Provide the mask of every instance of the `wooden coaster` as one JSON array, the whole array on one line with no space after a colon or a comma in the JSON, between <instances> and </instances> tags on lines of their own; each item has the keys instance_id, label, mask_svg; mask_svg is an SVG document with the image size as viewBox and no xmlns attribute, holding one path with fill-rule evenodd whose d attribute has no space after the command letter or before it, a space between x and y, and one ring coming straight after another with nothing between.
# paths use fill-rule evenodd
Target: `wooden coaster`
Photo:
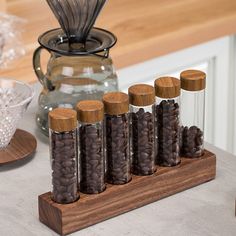
<instances>
[{"instance_id":1,"label":"wooden coaster","mask_svg":"<svg viewBox=\"0 0 236 236\"><path fill-rule=\"evenodd\" d=\"M214 179L216 174L216 156L212 153L206 150L205 153L201 158L190 159L184 158L181 159L181 164L175 167L158 167L157 172L150 176L132 176L132 181L124 185L107 185L107 189L103 193L92 195L80 194L80 199L74 203L65 205L57 204L51 200L51 193L46 193L40 196L39 197L39 217L40 221L61 235L65 235L76 231L132 210L174 194L185 190Z\"/></svg>"},{"instance_id":2,"label":"wooden coaster","mask_svg":"<svg viewBox=\"0 0 236 236\"><path fill-rule=\"evenodd\" d=\"M17 129L10 143L5 149L1 150L0 151L0 165L3 165L15 162L26 158L31 156L35 151L37 146L37 142L34 136L31 134L23 130Z\"/></svg>"}]
</instances>

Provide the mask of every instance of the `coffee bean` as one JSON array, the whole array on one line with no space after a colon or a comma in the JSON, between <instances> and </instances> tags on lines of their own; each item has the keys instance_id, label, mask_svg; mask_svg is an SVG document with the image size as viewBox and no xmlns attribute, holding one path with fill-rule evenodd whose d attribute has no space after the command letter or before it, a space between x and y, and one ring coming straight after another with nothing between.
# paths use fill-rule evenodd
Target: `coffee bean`
<instances>
[{"instance_id":1,"label":"coffee bean","mask_svg":"<svg viewBox=\"0 0 236 236\"><path fill-rule=\"evenodd\" d=\"M176 103L174 99L170 100L163 100L160 104L156 106L157 130L157 140L158 144L157 146L158 150L157 151L157 164L164 166L174 166L180 163L179 150L179 107L178 103Z\"/></svg>"},{"instance_id":2,"label":"coffee bean","mask_svg":"<svg viewBox=\"0 0 236 236\"><path fill-rule=\"evenodd\" d=\"M106 134L106 146L107 168L107 181L112 184L125 184L131 180L130 167L130 161L129 138L129 123L128 114L122 114L124 115L117 116L107 115L105 116Z\"/></svg>"},{"instance_id":3,"label":"coffee bean","mask_svg":"<svg viewBox=\"0 0 236 236\"><path fill-rule=\"evenodd\" d=\"M78 159L76 155L77 151L77 136L76 138L77 133L75 130L70 132L66 132L62 133L52 132L51 135L51 147L52 169L52 186L53 184L52 198L56 203L64 204L71 203L75 201L79 198L78 189L78 170L77 166L78 162Z\"/></svg>"},{"instance_id":4,"label":"coffee bean","mask_svg":"<svg viewBox=\"0 0 236 236\"><path fill-rule=\"evenodd\" d=\"M193 126L189 127L185 126L187 127L181 127L181 138L182 136L181 145L181 156L186 157L193 158L202 156L204 154L203 141L204 143L203 137L203 133L197 126Z\"/></svg>"},{"instance_id":5,"label":"coffee bean","mask_svg":"<svg viewBox=\"0 0 236 236\"><path fill-rule=\"evenodd\" d=\"M137 175L150 175L154 173L155 171L155 165L154 158L155 160L154 149L154 116L153 114L149 112L145 112L144 108L140 108L137 113L132 113L132 128L131 126L132 132L132 172Z\"/></svg>"},{"instance_id":6,"label":"coffee bean","mask_svg":"<svg viewBox=\"0 0 236 236\"><path fill-rule=\"evenodd\" d=\"M82 124L79 130L80 138L80 149L81 171L81 180L80 184L81 192L89 194L99 193L105 190L105 161L103 149L103 128L102 124Z\"/></svg>"}]
</instances>

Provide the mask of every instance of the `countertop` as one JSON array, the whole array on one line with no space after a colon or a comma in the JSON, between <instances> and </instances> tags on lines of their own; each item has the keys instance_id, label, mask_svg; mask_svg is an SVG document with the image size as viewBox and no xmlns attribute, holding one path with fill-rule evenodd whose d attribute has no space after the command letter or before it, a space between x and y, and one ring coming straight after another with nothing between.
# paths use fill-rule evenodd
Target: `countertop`
<instances>
[{"instance_id":1,"label":"countertop","mask_svg":"<svg viewBox=\"0 0 236 236\"><path fill-rule=\"evenodd\" d=\"M73 236L125 236L129 235L134 236L197 236L236 236L236 230L235 205L236 189L236 157L207 144L206 148L215 153L217 157L217 172L216 179L207 183L185 191L138 209L98 224L73 234ZM38 218L37 199L39 195L48 191L51 189L51 176L48 141L49 140L36 131L34 116L36 109L36 102L40 85L34 85L37 92L33 102L19 125L20 128L28 131L36 135L38 142L37 154L25 162L0 167L0 236L51 236L58 235L39 222Z\"/></svg>"},{"instance_id":2,"label":"countertop","mask_svg":"<svg viewBox=\"0 0 236 236\"><path fill-rule=\"evenodd\" d=\"M118 42L111 52L112 57L117 68L121 68L141 62L207 41L227 35L236 34L236 0L230 0L149 0L145 1L139 0L109 0L103 10L97 22L96 26L106 28L118 36ZM0 0L1 5L5 12L19 16L27 20L24 30L23 39L26 50L26 55L20 59L11 64L11 68L1 71L0 75L30 82L36 80L32 67L32 55L33 51L37 46L37 39L39 35L48 30L59 26L58 25L45 0L39 0L35 1L29 0Z\"/></svg>"}]
</instances>

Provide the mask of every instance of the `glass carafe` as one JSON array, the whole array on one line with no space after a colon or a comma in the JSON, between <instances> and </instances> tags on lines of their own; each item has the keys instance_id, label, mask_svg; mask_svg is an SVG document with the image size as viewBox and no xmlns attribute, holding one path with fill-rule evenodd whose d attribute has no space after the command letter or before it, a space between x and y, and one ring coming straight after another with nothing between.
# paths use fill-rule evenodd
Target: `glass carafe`
<instances>
[{"instance_id":1,"label":"glass carafe","mask_svg":"<svg viewBox=\"0 0 236 236\"><path fill-rule=\"evenodd\" d=\"M65 108L74 108L77 103L82 100L101 100L104 93L118 90L117 76L113 66L112 60L109 56L109 50L116 42L116 37L110 32L103 29L93 27L98 16L106 1L107 0L91 0L87 1L81 0L65 0L61 1L55 0L46 0L61 27L61 28L50 30L39 37L39 43L41 46L34 51L33 63L34 69L39 80L43 86L39 99L39 108L37 114L37 123L39 128L48 136L48 114L52 109L60 107ZM50 54L50 58L47 66L47 70L44 74L41 68L40 57L42 49L46 49Z\"/></svg>"},{"instance_id":2,"label":"glass carafe","mask_svg":"<svg viewBox=\"0 0 236 236\"><path fill-rule=\"evenodd\" d=\"M102 99L103 94L109 92L118 90L117 76L113 65L112 60L109 56L109 48L115 44L116 40L115 36L109 32L98 28L93 28L87 40L86 50L70 48L70 47L75 45L69 45L66 37L60 29L49 31L39 37L39 43L42 45L35 51L33 61L34 69L39 80L43 87L43 89L39 97L38 103L39 107L36 117L38 127L42 130L44 134L48 135L48 114L52 109L60 107L69 108L74 108L78 101L85 100L93 100ZM47 72L44 74L41 68L40 56L43 48L47 49L50 54L50 58L47 65Z\"/></svg>"}]
</instances>

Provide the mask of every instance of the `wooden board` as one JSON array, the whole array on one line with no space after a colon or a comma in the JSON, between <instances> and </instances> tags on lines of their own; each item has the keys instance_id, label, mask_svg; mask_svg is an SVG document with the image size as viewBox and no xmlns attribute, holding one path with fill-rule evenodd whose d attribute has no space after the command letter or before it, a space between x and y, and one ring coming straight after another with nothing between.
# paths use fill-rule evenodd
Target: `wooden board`
<instances>
[{"instance_id":1,"label":"wooden board","mask_svg":"<svg viewBox=\"0 0 236 236\"><path fill-rule=\"evenodd\" d=\"M81 194L80 200L75 203L64 205L57 204L52 201L50 193L46 193L39 196L39 217L40 221L61 235L65 235L82 229L113 217L124 213L161 199L187 189L211 180L215 178L216 170L216 158L214 154L208 151L206 151L204 156L198 159L182 159L181 164L175 167L159 167L156 173L151 176L134 176L131 182L125 185L116 186L114 185L107 185L106 191L97 195L89 195Z\"/></svg>"},{"instance_id":2,"label":"wooden board","mask_svg":"<svg viewBox=\"0 0 236 236\"><path fill-rule=\"evenodd\" d=\"M111 51L111 55L117 68L121 68L141 62L207 41L236 33L236 0L216 0L212 1L198 0L167 0L151 0L147 1L137 0L113 0L107 2L97 21L96 25L112 31L118 38L118 43ZM38 46L37 39L39 35L48 30L59 26L58 25L45 0L36 0L33 5L31 0L3 0L7 6L5 6L7 13L16 15L26 19L27 23L24 27L23 39L26 50L26 55L22 58L12 63L10 68L1 71L2 76L6 77L10 77L30 82L37 80L32 68L32 54L34 49Z\"/></svg>"},{"instance_id":3,"label":"wooden board","mask_svg":"<svg viewBox=\"0 0 236 236\"><path fill-rule=\"evenodd\" d=\"M34 136L26 131L18 129L17 129L14 135L11 140L10 144L5 148L1 150L0 151L0 165L3 165L22 160L31 156L35 151L37 146L37 142Z\"/></svg>"},{"instance_id":4,"label":"wooden board","mask_svg":"<svg viewBox=\"0 0 236 236\"><path fill-rule=\"evenodd\" d=\"M1 12L5 12L6 10L6 0L0 0L0 10Z\"/></svg>"}]
</instances>

